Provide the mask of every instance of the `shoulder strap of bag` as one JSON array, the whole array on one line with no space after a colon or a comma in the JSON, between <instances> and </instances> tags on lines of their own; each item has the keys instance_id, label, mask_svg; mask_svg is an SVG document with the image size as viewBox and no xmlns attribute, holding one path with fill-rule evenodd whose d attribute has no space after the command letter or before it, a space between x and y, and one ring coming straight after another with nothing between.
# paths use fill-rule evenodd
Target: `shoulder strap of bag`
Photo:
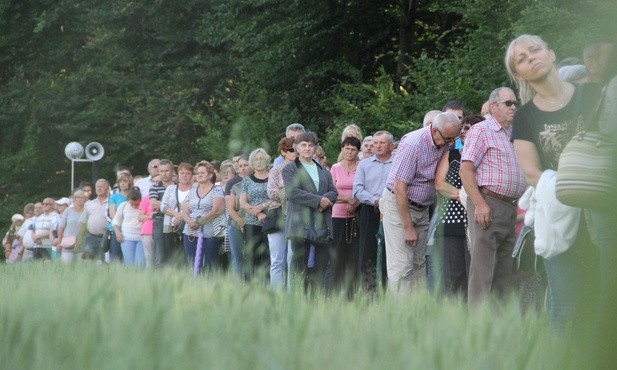
<instances>
[{"instance_id":1,"label":"shoulder strap of bag","mask_svg":"<svg viewBox=\"0 0 617 370\"><path fill-rule=\"evenodd\" d=\"M176 197L176 209L179 213L180 212L180 208L179 195L179 187L180 186L176 185L176 191L175 189Z\"/></svg>"},{"instance_id":2,"label":"shoulder strap of bag","mask_svg":"<svg viewBox=\"0 0 617 370\"><path fill-rule=\"evenodd\" d=\"M581 132L583 135L589 130L598 124L600 117L601 109L603 104L606 96L608 85L607 83L602 90L600 98L594 108L589 120L585 124Z\"/></svg>"},{"instance_id":3,"label":"shoulder strap of bag","mask_svg":"<svg viewBox=\"0 0 617 370\"><path fill-rule=\"evenodd\" d=\"M123 201L121 213L124 219L125 213L126 205L128 201L125 201L124 203Z\"/></svg>"}]
</instances>

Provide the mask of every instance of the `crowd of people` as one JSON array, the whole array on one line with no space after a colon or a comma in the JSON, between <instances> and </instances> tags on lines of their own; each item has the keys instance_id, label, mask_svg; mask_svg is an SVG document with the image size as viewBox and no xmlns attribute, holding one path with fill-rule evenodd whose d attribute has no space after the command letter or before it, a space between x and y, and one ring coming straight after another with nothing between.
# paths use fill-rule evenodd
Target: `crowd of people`
<instances>
[{"instance_id":1,"label":"crowd of people","mask_svg":"<svg viewBox=\"0 0 617 370\"><path fill-rule=\"evenodd\" d=\"M465 115L465 107L456 100L426 114L422 128L408 133L398 141L385 129L364 137L361 128L352 123L343 130L337 162L330 167L316 135L297 123L288 126L272 157L263 147L222 161L173 164L169 159L152 159L147 166L148 176L136 180L127 167L118 166L114 186L102 178L93 185L84 183L68 197L26 204L22 214L15 214L3 242L7 263L41 260L120 262L130 266L154 268L171 264L190 267L196 275L213 270L229 270L241 279L259 279L279 291L299 280L306 290L340 291L351 296L360 291L374 293L380 286L395 295L405 295L427 282L430 289L465 298L471 308L491 296L503 298L511 291L516 224L534 225L534 219L544 218L543 229L536 229L536 249L548 250L543 257L548 283L548 308L553 324L562 329L576 316L577 308L591 290L589 283L596 281L600 293L610 291L616 281L611 269L617 259L615 218L604 210L563 207L559 212L524 215L517 202L525 193L539 205L555 201L555 177L561 150L590 116L604 86L604 98L595 130L614 138L617 127L611 119L617 97L616 49L612 40L600 40L587 44L581 62L568 58L558 67L556 55L539 36L523 35L511 41L507 48L504 67L518 88L518 97L510 87L496 87L488 96L478 115Z\"/></svg>"}]
</instances>

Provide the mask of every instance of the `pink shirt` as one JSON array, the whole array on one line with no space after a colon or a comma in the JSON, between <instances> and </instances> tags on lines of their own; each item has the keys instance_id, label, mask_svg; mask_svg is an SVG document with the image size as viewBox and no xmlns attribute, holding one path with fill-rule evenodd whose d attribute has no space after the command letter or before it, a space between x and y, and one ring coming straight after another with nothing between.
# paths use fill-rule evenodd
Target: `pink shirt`
<instances>
[{"instance_id":1,"label":"pink shirt","mask_svg":"<svg viewBox=\"0 0 617 370\"><path fill-rule=\"evenodd\" d=\"M349 173L340 162L333 165L330 170L336 188L339 195L342 195L351 197L353 194L353 183L356 171L355 169ZM332 218L344 218L353 217L353 214L348 214L347 209L348 203L335 203L332 208Z\"/></svg>"},{"instance_id":2,"label":"pink shirt","mask_svg":"<svg viewBox=\"0 0 617 370\"><path fill-rule=\"evenodd\" d=\"M147 197L143 197L140 203L139 208L141 210L146 214L150 216L152 215L153 211L153 209L150 204L150 199ZM141 235L152 235L153 231L152 232L153 226L153 222L151 218L147 219L143 223L141 230Z\"/></svg>"},{"instance_id":3,"label":"pink shirt","mask_svg":"<svg viewBox=\"0 0 617 370\"><path fill-rule=\"evenodd\" d=\"M479 187L483 186L496 193L507 197L516 198L520 197L526 189L526 181L518 164L512 143L510 141L512 126L506 129L502 126L492 117L488 115L486 120L475 125L468 131L462 154L462 161L472 161L476 172L476 179Z\"/></svg>"},{"instance_id":4,"label":"pink shirt","mask_svg":"<svg viewBox=\"0 0 617 370\"><path fill-rule=\"evenodd\" d=\"M386 187L393 191L395 179L408 184L407 195L408 199L424 206L428 206L433 203L435 194L435 187L434 183L436 167L443 154L449 150L451 146L445 146L442 148L437 147L434 142L431 133L432 126L428 126L409 133L402 138L394 157L392 167L389 173Z\"/></svg>"}]
</instances>

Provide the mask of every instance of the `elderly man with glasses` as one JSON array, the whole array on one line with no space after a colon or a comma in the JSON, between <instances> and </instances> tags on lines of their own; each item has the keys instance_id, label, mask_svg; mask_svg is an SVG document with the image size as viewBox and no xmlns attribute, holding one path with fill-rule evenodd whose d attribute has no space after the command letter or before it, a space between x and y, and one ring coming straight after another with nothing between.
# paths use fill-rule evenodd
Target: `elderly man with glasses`
<instances>
[{"instance_id":1,"label":"elderly man with glasses","mask_svg":"<svg viewBox=\"0 0 617 370\"><path fill-rule=\"evenodd\" d=\"M491 293L495 293L503 297L510 283L513 263L512 253L515 241L514 230L516 219L517 200L526 190L526 182L516 158L513 146L510 140L514 115L517 103L515 93L505 86L493 90L489 98L489 113L484 121L475 125L468 131L462 153L460 174L463 186L468 196L467 205L471 258L468 292L468 301L470 305L477 304Z\"/></svg>"},{"instance_id":2,"label":"elderly man with glasses","mask_svg":"<svg viewBox=\"0 0 617 370\"><path fill-rule=\"evenodd\" d=\"M433 203L435 195L435 171L440 158L449 150L460 130L459 118L454 113L441 113L434 118L432 124L407 134L402 138L394 158L379 205L383 218L383 224L386 248L386 259L388 278L388 289L395 293L406 294L410 292L412 284L417 284L426 281L426 266L425 255L428 238L429 216L428 208Z\"/></svg>"},{"instance_id":3,"label":"elderly man with glasses","mask_svg":"<svg viewBox=\"0 0 617 370\"><path fill-rule=\"evenodd\" d=\"M33 254L34 259L48 260L51 259L51 254L52 242L49 236L51 228L59 216L55 209L55 200L52 198L45 198L42 203L43 207L43 212L35 218L34 222L31 227L32 239L34 243Z\"/></svg>"}]
</instances>

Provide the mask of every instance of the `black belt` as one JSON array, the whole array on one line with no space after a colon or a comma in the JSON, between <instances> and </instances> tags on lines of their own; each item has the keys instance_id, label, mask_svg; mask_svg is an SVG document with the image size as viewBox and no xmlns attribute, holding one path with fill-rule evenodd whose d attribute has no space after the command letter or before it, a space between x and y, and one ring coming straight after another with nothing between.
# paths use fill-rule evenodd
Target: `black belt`
<instances>
[{"instance_id":1,"label":"black belt","mask_svg":"<svg viewBox=\"0 0 617 370\"><path fill-rule=\"evenodd\" d=\"M422 205L413 201L409 199L408 200L408 204L412 206L419 209L425 209L427 206ZM387 189L390 193L394 194L393 190L388 187L386 187L386 191Z\"/></svg>"},{"instance_id":2,"label":"black belt","mask_svg":"<svg viewBox=\"0 0 617 370\"><path fill-rule=\"evenodd\" d=\"M490 190L485 187L479 187L479 191L484 194L495 199L502 201L511 205L516 206L518 201L518 199L505 196L502 195L497 193Z\"/></svg>"}]
</instances>

